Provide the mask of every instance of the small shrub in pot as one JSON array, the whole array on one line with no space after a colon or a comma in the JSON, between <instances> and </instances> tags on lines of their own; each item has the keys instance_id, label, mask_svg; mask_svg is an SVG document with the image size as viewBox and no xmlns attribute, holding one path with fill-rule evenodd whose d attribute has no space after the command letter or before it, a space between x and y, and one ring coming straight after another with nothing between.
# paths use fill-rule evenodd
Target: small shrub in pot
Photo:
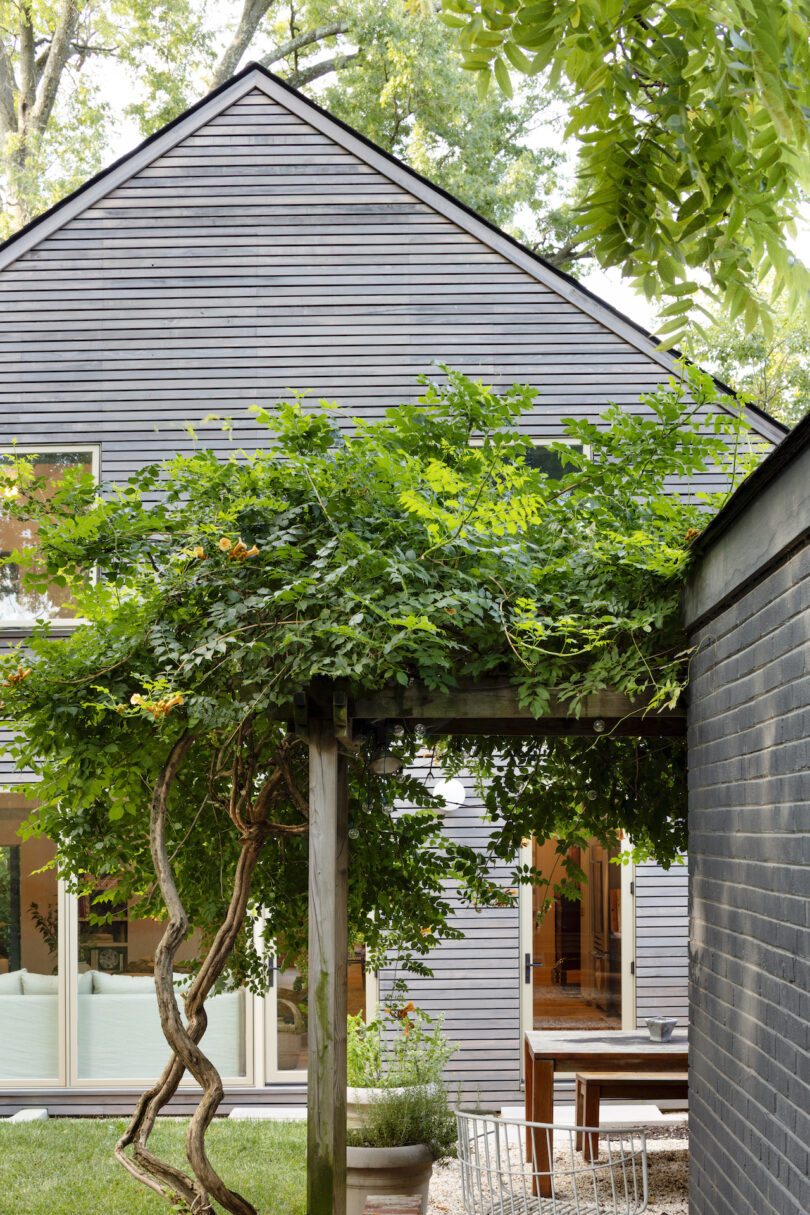
<instances>
[{"instance_id":1,"label":"small shrub in pot","mask_svg":"<svg viewBox=\"0 0 810 1215\"><path fill-rule=\"evenodd\" d=\"M376 1094L387 1090L418 1086L441 1086L444 1067L456 1049L446 1039L441 1018L434 1022L410 1003L395 1011L387 1008L385 1019L365 1024L361 1016L348 1017L347 1029L347 1127L352 1128L363 1126L368 1109Z\"/></svg>"},{"instance_id":2,"label":"small shrub in pot","mask_svg":"<svg viewBox=\"0 0 810 1215\"><path fill-rule=\"evenodd\" d=\"M457 1129L442 1081L443 1067L455 1049L445 1040L440 1022L434 1024L419 1013L407 1031L401 1030L387 1041L381 1027L365 1027L355 1034L355 1048L350 1048L350 1078L377 1081L367 1088L361 1116L347 1132L347 1215L362 1215L365 1199L369 1194L420 1194L424 1215L433 1163L456 1153Z\"/></svg>"}]
</instances>

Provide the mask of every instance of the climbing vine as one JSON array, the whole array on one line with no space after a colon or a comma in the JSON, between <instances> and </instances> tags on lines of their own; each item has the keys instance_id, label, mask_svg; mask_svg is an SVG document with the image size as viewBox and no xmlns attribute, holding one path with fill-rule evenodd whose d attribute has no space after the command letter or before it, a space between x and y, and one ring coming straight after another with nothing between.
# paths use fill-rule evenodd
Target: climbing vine
<instances>
[{"instance_id":1,"label":"climbing vine","mask_svg":"<svg viewBox=\"0 0 810 1215\"><path fill-rule=\"evenodd\" d=\"M203 1052L204 999L223 975L262 991L266 971L246 921L261 910L264 937L294 953L306 946L307 752L288 724L293 693L336 685L350 694L414 682L442 690L492 676L516 683L522 702L540 716L554 689L577 715L586 694L609 688L648 699L651 712L678 702L689 674L677 603L693 539L720 497L701 497L687 487L711 465L731 484L750 465L742 419L696 370L667 382L634 413L609 406L599 423L571 419L556 452L563 474L552 478L525 461L531 445L522 420L535 395L527 386L497 392L446 368L441 381L424 383L421 398L347 430L342 415L325 403L294 402L255 411L268 443L255 454L220 458L205 448L145 468L121 485L96 486L80 468L69 469L56 489L45 485L22 457L3 469L6 514L36 524L38 546L8 558L25 570L26 587L44 598L54 583L69 590L84 624L57 638L46 620L0 666L5 719L15 732L11 750L20 769L34 773L24 790L37 802L26 829L55 841L60 871L76 891L114 879L116 900L167 923L154 963L161 1017L172 1051L164 1075L144 1096L116 1152L137 1178L187 1208L252 1213L251 1203L222 1183L205 1155L204 1134L218 1103L218 1075ZM408 768L425 743L406 731L391 741L406 763L402 774L381 781L368 768L371 739L350 760L350 932L378 958L392 950L410 970L424 970L431 947L458 935L447 894L447 878L474 905L509 903L516 888L492 878L493 861L514 860L522 838L627 831L641 850L669 862L684 845L677 744L560 741L454 742L442 759L448 767L471 766L481 782L491 826L489 846L479 852L449 840L430 794ZM204 1088L188 1139L189 1173L158 1160L146 1146L151 1126L187 1069ZM181 1020L172 979L173 956L192 928L199 931L200 954ZM537 877L517 868L515 881Z\"/></svg>"}]
</instances>

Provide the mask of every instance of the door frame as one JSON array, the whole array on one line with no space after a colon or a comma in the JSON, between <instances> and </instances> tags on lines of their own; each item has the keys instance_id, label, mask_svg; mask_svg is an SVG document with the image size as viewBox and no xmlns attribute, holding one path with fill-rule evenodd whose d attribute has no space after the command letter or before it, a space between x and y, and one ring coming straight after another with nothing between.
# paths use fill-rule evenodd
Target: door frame
<instances>
[{"instance_id":1,"label":"door frame","mask_svg":"<svg viewBox=\"0 0 810 1215\"><path fill-rule=\"evenodd\" d=\"M635 922L635 866L630 858L623 862L621 869L621 1030L632 1030L636 1028ZM526 955L532 953L532 885L521 884L519 894L519 956L520 1060L521 1084L524 1083L524 1053L522 1046L525 1033L532 1028L532 971L526 983L525 966ZM523 840L520 853L520 864L530 866L532 861L531 840ZM620 846L621 852L628 855L632 853L632 843L623 835Z\"/></svg>"}]
</instances>

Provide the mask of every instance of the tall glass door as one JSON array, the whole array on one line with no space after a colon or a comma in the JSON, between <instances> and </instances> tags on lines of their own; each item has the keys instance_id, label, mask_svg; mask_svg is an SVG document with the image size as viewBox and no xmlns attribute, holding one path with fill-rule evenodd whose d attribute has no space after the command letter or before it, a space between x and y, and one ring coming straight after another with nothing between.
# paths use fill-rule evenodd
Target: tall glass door
<instances>
[{"instance_id":1,"label":"tall glass door","mask_svg":"<svg viewBox=\"0 0 810 1215\"><path fill-rule=\"evenodd\" d=\"M622 907L623 867L615 862L619 848L608 849L593 839L586 847L573 849L570 856L587 878L577 889L578 897L563 897L552 889L560 868L554 841L531 844L531 863L551 879L548 886L534 886L531 890L530 929L524 935L524 984L528 989L524 1003L528 1013L526 1027L537 1030L622 1029L623 1019L623 926Z\"/></svg>"},{"instance_id":2,"label":"tall glass door","mask_svg":"<svg viewBox=\"0 0 810 1215\"><path fill-rule=\"evenodd\" d=\"M266 1004L266 1039L267 1079L297 1080L306 1078L308 1050L309 980L306 955L287 959L281 950L278 959L273 959L272 985ZM362 1015L367 1022L377 1017L377 981L373 971L367 966L365 946L356 945L349 950L347 973L347 1010L349 1015ZM275 961L280 961L280 969L275 966Z\"/></svg>"}]
</instances>

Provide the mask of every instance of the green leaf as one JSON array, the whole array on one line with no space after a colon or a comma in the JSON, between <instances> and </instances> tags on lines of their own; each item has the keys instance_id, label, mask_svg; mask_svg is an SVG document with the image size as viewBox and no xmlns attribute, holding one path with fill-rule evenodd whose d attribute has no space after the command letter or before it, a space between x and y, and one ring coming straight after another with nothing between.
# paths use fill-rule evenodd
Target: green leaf
<instances>
[{"instance_id":1,"label":"green leaf","mask_svg":"<svg viewBox=\"0 0 810 1215\"><path fill-rule=\"evenodd\" d=\"M534 74L535 69L532 62L514 42L509 41L504 44L504 53L517 70L527 75Z\"/></svg>"},{"instance_id":2,"label":"green leaf","mask_svg":"<svg viewBox=\"0 0 810 1215\"><path fill-rule=\"evenodd\" d=\"M503 60L499 58L494 61L493 67L496 80L503 94L510 99L513 97L513 90L509 72Z\"/></svg>"}]
</instances>

